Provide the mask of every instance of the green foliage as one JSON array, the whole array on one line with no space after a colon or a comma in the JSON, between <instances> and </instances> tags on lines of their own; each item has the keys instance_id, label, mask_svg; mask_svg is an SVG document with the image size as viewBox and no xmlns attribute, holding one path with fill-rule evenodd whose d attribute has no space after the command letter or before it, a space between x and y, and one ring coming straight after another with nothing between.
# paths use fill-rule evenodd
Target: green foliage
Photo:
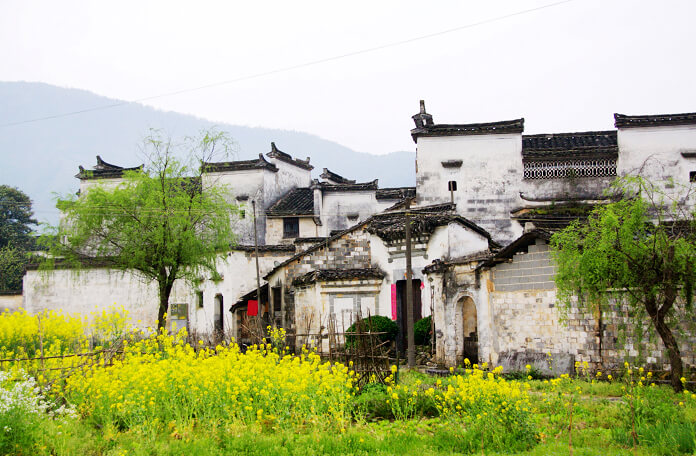
<instances>
[{"instance_id":1,"label":"green foliage","mask_svg":"<svg viewBox=\"0 0 696 456\"><path fill-rule=\"evenodd\" d=\"M202 176L206 162L210 162L220 152L230 151L230 141L225 134L217 132L203 132L199 138L187 138L181 145L155 134L145 140L148 164L141 170L125 172L123 182L115 187L95 183L78 197L72 196L59 200L57 206L62 211L64 219L54 232L59 236L43 238L49 245L53 257L60 257L72 267L78 268L96 261L116 269L136 271L145 277L158 283L160 301L158 321L160 327L164 326L164 315L168 308L168 300L174 281L178 279L198 280L203 271L213 275L217 272L215 262L221 252L227 250L234 239L230 218L237 208L226 201L224 188ZM178 149L183 149L188 158L184 162L176 158ZM53 267L53 259L48 259L44 268Z\"/></svg>"},{"instance_id":2,"label":"green foliage","mask_svg":"<svg viewBox=\"0 0 696 456\"><path fill-rule=\"evenodd\" d=\"M375 332L384 332L379 337L381 341L394 341L398 332L398 327L396 323L389 318L384 316L371 316L371 317L361 320L363 325L362 331L366 332L370 331ZM355 342L356 336L346 335L346 344L351 347ZM356 332L356 322L346 330L347 333Z\"/></svg>"},{"instance_id":3,"label":"green foliage","mask_svg":"<svg viewBox=\"0 0 696 456\"><path fill-rule=\"evenodd\" d=\"M22 291L22 280L28 260L26 253L22 250L12 245L7 245L0 248L0 291Z\"/></svg>"},{"instance_id":4,"label":"green foliage","mask_svg":"<svg viewBox=\"0 0 696 456\"><path fill-rule=\"evenodd\" d=\"M33 218L32 203L29 197L19 189L5 185L0 185L0 291L22 291L22 280L28 260L26 251L34 246L33 238L30 234L32 230L30 225L34 225L38 222Z\"/></svg>"},{"instance_id":5,"label":"green foliage","mask_svg":"<svg viewBox=\"0 0 696 456\"><path fill-rule=\"evenodd\" d=\"M696 220L687 203L692 199L689 188L678 194L667 194L656 185L639 178L623 178L614 184L614 190L625 198L620 201L596 207L585 224L575 223L554 235L551 242L558 268L555 279L560 299L566 309L574 305L580 305L600 316L610 306L628 306L628 315L631 320L629 327L637 330L632 335L639 340L646 328L656 330L668 350L672 367L672 385L678 391L682 368L677 342L672 332L678 322L693 322L692 298L696 284Z\"/></svg>"},{"instance_id":6,"label":"green foliage","mask_svg":"<svg viewBox=\"0 0 696 456\"><path fill-rule=\"evenodd\" d=\"M414 325L414 336L416 345L430 345L432 333L431 328L431 323L432 319L430 315L417 321Z\"/></svg>"},{"instance_id":7,"label":"green foliage","mask_svg":"<svg viewBox=\"0 0 696 456\"><path fill-rule=\"evenodd\" d=\"M31 230L30 225L36 225L37 221L33 218L32 203L29 197L19 189L5 185L0 185L0 247L4 247L10 245L20 248L24 250L30 248L32 244Z\"/></svg>"}]
</instances>

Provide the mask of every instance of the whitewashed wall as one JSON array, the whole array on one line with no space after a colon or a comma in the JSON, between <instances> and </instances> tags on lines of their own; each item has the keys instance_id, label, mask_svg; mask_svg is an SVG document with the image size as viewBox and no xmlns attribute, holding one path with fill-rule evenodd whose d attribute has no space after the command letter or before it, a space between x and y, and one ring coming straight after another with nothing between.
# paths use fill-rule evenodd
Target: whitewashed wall
<instances>
[{"instance_id":1,"label":"whitewashed wall","mask_svg":"<svg viewBox=\"0 0 696 456\"><path fill-rule=\"evenodd\" d=\"M510 241L522 234L522 227L510 220L510 211L521 204L519 192L523 175L521 150L522 146L522 134L494 134L492 135L477 135L434 137L422 137L418 139L416 175L417 199L419 205L426 205L450 202L451 197L448 187L448 181L457 181L457 188L454 197L458 213L480 225L491 233L494 239L500 241ZM454 168L443 167L442 161L462 160L462 166Z\"/></svg>"}]
</instances>

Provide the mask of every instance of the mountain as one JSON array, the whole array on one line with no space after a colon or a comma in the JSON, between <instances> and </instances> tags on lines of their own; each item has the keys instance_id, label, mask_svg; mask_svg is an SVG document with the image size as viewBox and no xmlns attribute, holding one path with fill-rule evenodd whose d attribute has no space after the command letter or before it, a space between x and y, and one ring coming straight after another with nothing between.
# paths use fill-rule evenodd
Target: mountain
<instances>
[{"instance_id":1,"label":"mountain","mask_svg":"<svg viewBox=\"0 0 696 456\"><path fill-rule=\"evenodd\" d=\"M360 153L339 144L308 133L292 131L214 123L194 116L162 111L135 103L126 103L114 108L88 111L93 108L112 105L123 101L103 97L84 90L62 88L42 83L16 82L0 82L0 183L17 187L32 198L37 219L55 224L59 217L53 200L56 194L63 195L77 190L78 182L74 177L80 165L90 169L96 162L95 156L100 155L105 161L122 166L140 165L139 146L151 128L158 129L173 137L184 137L214 126L229 133L238 145L237 160L251 159L269 151L272 140L280 149L298 158L311 157L315 178L326 167L346 177L363 181L379 178L380 187L415 186L414 152L394 152L383 155ZM84 110L88 112L11 126L4 125L25 120Z\"/></svg>"}]
</instances>

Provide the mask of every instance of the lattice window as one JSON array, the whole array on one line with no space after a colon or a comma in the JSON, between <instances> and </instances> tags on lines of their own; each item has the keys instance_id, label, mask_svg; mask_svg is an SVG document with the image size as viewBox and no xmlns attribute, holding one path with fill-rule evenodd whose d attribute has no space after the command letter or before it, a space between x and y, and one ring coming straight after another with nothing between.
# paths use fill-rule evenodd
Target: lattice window
<instances>
[{"instance_id":1,"label":"lattice window","mask_svg":"<svg viewBox=\"0 0 696 456\"><path fill-rule=\"evenodd\" d=\"M589 159L585 160L540 161L524 162L524 179L552 179L582 177L599 177L616 176L616 159Z\"/></svg>"}]
</instances>

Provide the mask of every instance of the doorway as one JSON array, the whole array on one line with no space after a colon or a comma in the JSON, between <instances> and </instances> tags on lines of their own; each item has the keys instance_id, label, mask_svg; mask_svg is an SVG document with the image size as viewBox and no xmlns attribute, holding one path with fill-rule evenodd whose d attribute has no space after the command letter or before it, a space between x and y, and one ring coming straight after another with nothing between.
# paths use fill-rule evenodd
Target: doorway
<instances>
[{"instance_id":1,"label":"doorway","mask_svg":"<svg viewBox=\"0 0 696 456\"><path fill-rule=\"evenodd\" d=\"M220 334L224 333L224 307L223 297L221 294L217 294L214 299L214 329L216 333Z\"/></svg>"},{"instance_id":2,"label":"doorway","mask_svg":"<svg viewBox=\"0 0 696 456\"><path fill-rule=\"evenodd\" d=\"M407 346L407 298L406 294L407 280L398 280L396 284L397 318L396 322L399 329L397 337L397 349L401 353L405 353ZM422 318L421 279L412 279L413 299L413 308L414 324Z\"/></svg>"},{"instance_id":3,"label":"doorway","mask_svg":"<svg viewBox=\"0 0 696 456\"><path fill-rule=\"evenodd\" d=\"M455 310L455 317L457 333L456 338L459 341L462 352L462 360L467 359L473 364L479 362L478 351L478 339L477 312L475 304L471 297L465 296L458 300Z\"/></svg>"}]
</instances>

